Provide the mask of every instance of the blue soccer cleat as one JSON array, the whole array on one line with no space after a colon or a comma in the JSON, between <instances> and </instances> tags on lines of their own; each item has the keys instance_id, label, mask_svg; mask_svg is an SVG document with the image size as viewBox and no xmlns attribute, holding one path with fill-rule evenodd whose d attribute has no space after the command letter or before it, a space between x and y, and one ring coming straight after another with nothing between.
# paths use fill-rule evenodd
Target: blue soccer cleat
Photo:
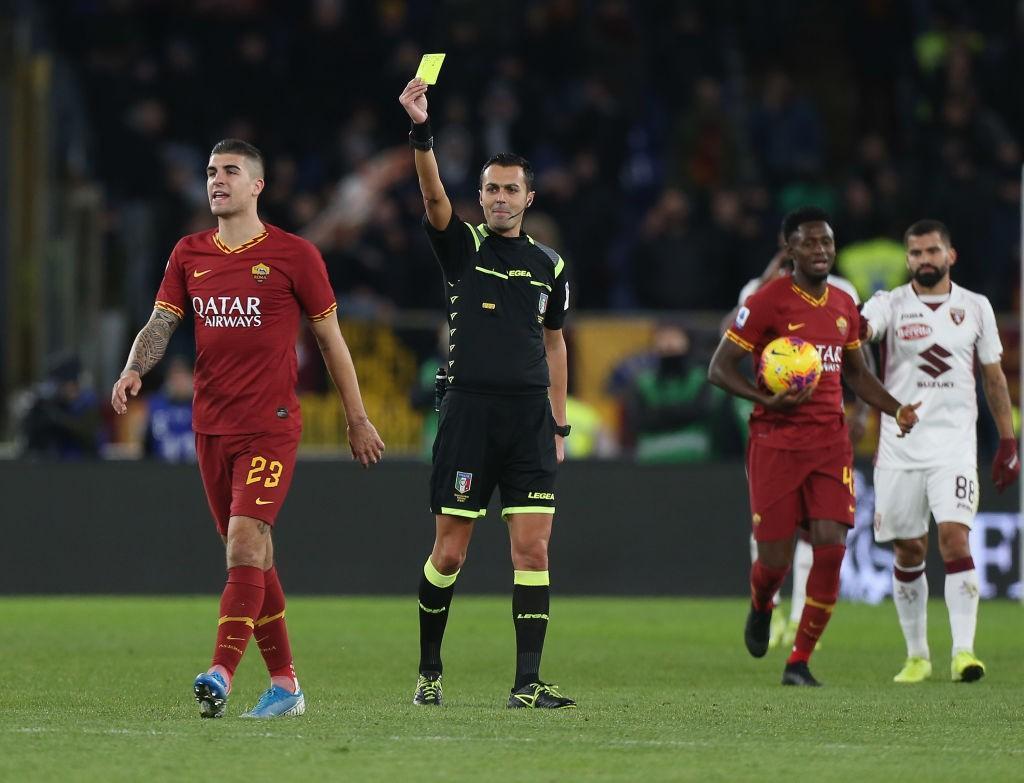
<instances>
[{"instance_id":1,"label":"blue soccer cleat","mask_svg":"<svg viewBox=\"0 0 1024 783\"><path fill-rule=\"evenodd\" d=\"M301 716L305 711L305 701L303 692L300 690L294 693L275 685L262 694L256 705L249 711L241 715L242 718L271 718Z\"/></svg>"},{"instance_id":2,"label":"blue soccer cleat","mask_svg":"<svg viewBox=\"0 0 1024 783\"><path fill-rule=\"evenodd\" d=\"M220 718L225 714L228 695L228 690L226 682L218 672L206 672L198 675L194 682L193 690L200 709L200 715L204 718Z\"/></svg>"}]
</instances>

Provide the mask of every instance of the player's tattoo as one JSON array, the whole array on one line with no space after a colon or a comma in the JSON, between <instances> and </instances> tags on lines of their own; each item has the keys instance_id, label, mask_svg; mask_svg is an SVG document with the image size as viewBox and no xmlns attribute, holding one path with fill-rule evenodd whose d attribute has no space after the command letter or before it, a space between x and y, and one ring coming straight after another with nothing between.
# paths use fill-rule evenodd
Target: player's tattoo
<instances>
[{"instance_id":1,"label":"player's tattoo","mask_svg":"<svg viewBox=\"0 0 1024 783\"><path fill-rule=\"evenodd\" d=\"M126 366L126 370L133 370L143 375L155 366L165 354L171 336L182 320L170 312L156 307L149 321L138 334L130 352Z\"/></svg>"},{"instance_id":2,"label":"player's tattoo","mask_svg":"<svg viewBox=\"0 0 1024 783\"><path fill-rule=\"evenodd\" d=\"M258 522L258 530L260 534L264 536L268 534L270 530L270 526L266 523L262 522Z\"/></svg>"}]
</instances>

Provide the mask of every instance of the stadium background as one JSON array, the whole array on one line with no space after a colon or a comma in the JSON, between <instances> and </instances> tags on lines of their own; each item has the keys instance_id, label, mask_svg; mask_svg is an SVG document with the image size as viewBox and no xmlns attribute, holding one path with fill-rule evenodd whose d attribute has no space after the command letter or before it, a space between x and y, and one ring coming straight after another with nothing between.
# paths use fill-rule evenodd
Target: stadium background
<instances>
[{"instance_id":1,"label":"stadium background","mask_svg":"<svg viewBox=\"0 0 1024 783\"><path fill-rule=\"evenodd\" d=\"M327 262L370 412L389 446L389 465L369 480L344 463L344 416L307 341L300 346L305 458L321 463L300 468L281 534L311 574L330 572L338 529L366 517L382 532L372 552L395 566L302 585L306 592L402 592L393 574L414 571L430 538L422 451L431 426L421 377L432 378L441 313L438 272L419 224L422 211L397 96L424 51L446 51L448 60L430 97L442 174L460 215L475 217L478 162L500 148L530 157L538 171L538 197L526 230L559 249L572 265L575 308L567 334L579 426L569 445L581 450L564 471L564 508L553 550L575 592L741 593L745 579L745 494L736 444L698 464L641 465L627 402L629 383L648 362L654 326L669 320L690 332L694 365L704 364L741 286L761 272L774 251L780 216L797 203L819 203L834 214L842 272L864 295L903 282L902 230L925 214L948 222L961 255L954 279L990 297L999 316L1012 397L1019 406L1019 275L1024 7L1018 2L651 2L562 0L501 6L471 2L68 1L47 3L9 2L0 11L0 301L3 311L0 370L3 493L18 519L11 550L35 554L49 540L79 541L83 507L92 526L114 519L103 535L46 553L52 566L97 558L145 563L112 585L99 568L50 569L68 578L41 583L36 556L23 557L4 574L3 592L164 591L207 562L194 545L210 532L195 472L144 457L149 398L115 421L105 400L135 331L147 319L166 256L179 235L210 226L202 168L211 144L225 136L244 137L264 149L270 165L261 210L266 220L315 240ZM630 589L620 579L590 579L616 551L624 524L652 557L645 572L666 575ZM998 595L1019 595L1019 533L998 516L990 535ZM86 447L34 446L32 432L53 423L53 401L68 383L76 385L70 412ZM500 537L492 534L473 556L480 574L506 568ZM984 413L979 428L983 477L993 447L994 430ZM696 580L678 573L681 560L722 564ZM1011 512L1017 500L985 491L983 511ZM125 508L142 510L158 537L132 537L140 512L125 520ZM190 359L191 332L182 327L169 353ZM210 539L208 589L214 591L220 555ZM165 381L167 361L145 381L150 395ZM875 429L869 425L857 453L868 460ZM476 590L503 589L481 575ZM884 552L865 553L885 572ZM190 545L161 549L162 536Z\"/></svg>"}]
</instances>

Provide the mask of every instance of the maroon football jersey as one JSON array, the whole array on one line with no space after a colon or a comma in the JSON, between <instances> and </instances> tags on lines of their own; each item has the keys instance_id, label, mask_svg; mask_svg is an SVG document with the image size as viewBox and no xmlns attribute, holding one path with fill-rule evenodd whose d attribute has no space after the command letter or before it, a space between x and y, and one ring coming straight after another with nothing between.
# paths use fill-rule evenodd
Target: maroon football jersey
<instances>
[{"instance_id":1,"label":"maroon football jersey","mask_svg":"<svg viewBox=\"0 0 1024 783\"><path fill-rule=\"evenodd\" d=\"M312 243L268 224L264 233L233 249L223 244L214 229L182 237L170 255L155 306L182 318L189 309L194 315L196 350L193 430L212 435L241 434L301 429L301 418L295 388L298 367L295 346L302 312L312 321L334 316L337 306L322 257Z\"/></svg>"},{"instance_id":2,"label":"maroon football jersey","mask_svg":"<svg viewBox=\"0 0 1024 783\"><path fill-rule=\"evenodd\" d=\"M814 344L822 359L822 376L810 399L801 405L786 412L772 412L757 404L750 418L750 437L775 448L786 449L815 448L834 441L836 437L847 437L841 386L841 373L844 351L859 349L859 312L851 297L830 283L820 298L816 299L798 287L792 277L786 276L772 281L755 292L738 311L735 321L726 333L726 337L752 354L756 373L764 346L779 336L794 336Z\"/></svg>"}]
</instances>

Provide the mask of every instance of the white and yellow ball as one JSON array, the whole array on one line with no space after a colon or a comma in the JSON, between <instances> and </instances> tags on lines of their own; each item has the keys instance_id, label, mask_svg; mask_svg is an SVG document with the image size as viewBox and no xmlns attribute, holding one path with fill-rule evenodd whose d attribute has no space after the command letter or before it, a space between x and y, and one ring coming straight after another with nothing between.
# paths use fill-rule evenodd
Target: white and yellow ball
<instances>
[{"instance_id":1,"label":"white and yellow ball","mask_svg":"<svg viewBox=\"0 0 1024 783\"><path fill-rule=\"evenodd\" d=\"M816 386L820 379L822 368L821 358L814 345L797 337L785 336L774 339L766 345L762 353L759 369L759 376L765 387L774 393L778 393L792 387L798 390Z\"/></svg>"}]
</instances>

